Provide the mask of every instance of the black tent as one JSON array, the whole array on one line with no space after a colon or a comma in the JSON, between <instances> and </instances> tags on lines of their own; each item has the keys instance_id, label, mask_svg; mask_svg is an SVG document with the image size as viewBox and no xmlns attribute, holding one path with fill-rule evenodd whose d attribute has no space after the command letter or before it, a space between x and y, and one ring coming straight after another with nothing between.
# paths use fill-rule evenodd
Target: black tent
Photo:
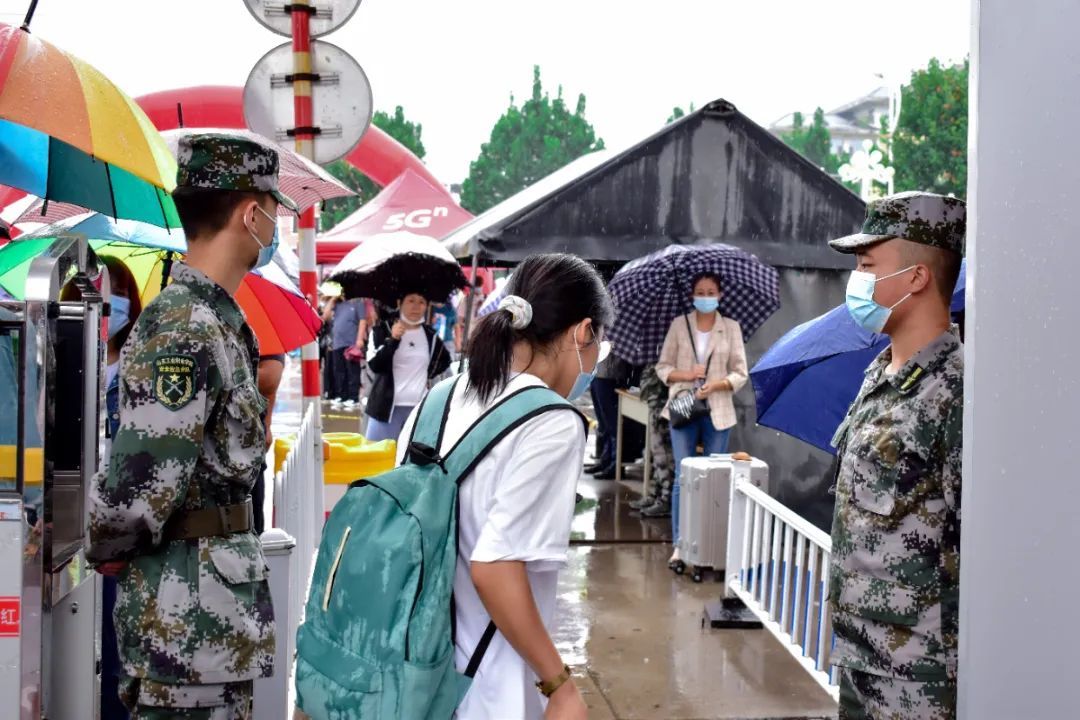
<instances>
[{"instance_id":1,"label":"black tent","mask_svg":"<svg viewBox=\"0 0 1080 720\"><path fill-rule=\"evenodd\" d=\"M861 199L724 100L716 100L623 151L601 151L582 158L474 219L444 240L454 256L489 265L512 265L537 252L570 252L602 265L620 264L675 243L698 244L721 242L739 246L780 269L781 308L750 340L746 349L751 365L787 330L843 302L846 273L852 266L851 258L829 250L827 240L854 232L862 223L865 206ZM731 437L731 449L749 451L771 464L771 494L825 529L830 526L833 501L829 493L831 456L786 435L756 425L753 390L747 387L735 397L740 420Z\"/></svg>"},{"instance_id":2,"label":"black tent","mask_svg":"<svg viewBox=\"0 0 1080 720\"><path fill-rule=\"evenodd\" d=\"M587 157L475 219L447 239L458 258L476 255L481 264L511 265L536 252L570 252L597 263L623 263L675 243L731 243L751 251L770 264L788 267L841 268L847 264L825 246L825 241L860 225L865 207L859 198L722 99L670 124L624 151Z\"/></svg>"}]
</instances>

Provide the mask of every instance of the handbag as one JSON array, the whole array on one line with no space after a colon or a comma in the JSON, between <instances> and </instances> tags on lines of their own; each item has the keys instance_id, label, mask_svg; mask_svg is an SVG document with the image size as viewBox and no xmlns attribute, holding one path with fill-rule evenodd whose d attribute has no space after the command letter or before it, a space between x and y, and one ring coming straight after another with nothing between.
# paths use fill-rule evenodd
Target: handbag
<instances>
[{"instance_id":1,"label":"handbag","mask_svg":"<svg viewBox=\"0 0 1080 720\"><path fill-rule=\"evenodd\" d=\"M682 390L671 398L668 407L671 427L681 428L691 424L700 419L710 415L711 411L707 399L697 398L697 389L701 386L696 384L694 389ZM688 319L684 317L686 321L689 337L696 361L699 361L691 327ZM706 362L706 377L708 374L708 368L711 363L711 355Z\"/></svg>"}]
</instances>

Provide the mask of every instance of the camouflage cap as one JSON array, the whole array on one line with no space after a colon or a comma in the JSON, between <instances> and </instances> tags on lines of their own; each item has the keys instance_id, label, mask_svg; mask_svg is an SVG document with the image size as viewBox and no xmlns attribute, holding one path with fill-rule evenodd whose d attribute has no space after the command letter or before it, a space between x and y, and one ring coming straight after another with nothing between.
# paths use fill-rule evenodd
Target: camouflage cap
<instances>
[{"instance_id":1,"label":"camouflage cap","mask_svg":"<svg viewBox=\"0 0 1080 720\"><path fill-rule=\"evenodd\" d=\"M908 191L876 200L868 204L862 232L830 241L829 245L839 252L851 254L862 248L894 238L899 238L964 254L966 223L966 203L960 199L926 192Z\"/></svg>"},{"instance_id":2,"label":"camouflage cap","mask_svg":"<svg viewBox=\"0 0 1080 720\"><path fill-rule=\"evenodd\" d=\"M194 133L180 138L177 155L177 187L183 187L269 193L282 205L294 212L298 212L297 204L279 190L278 180L279 160L277 151L246 138L220 133Z\"/></svg>"}]
</instances>

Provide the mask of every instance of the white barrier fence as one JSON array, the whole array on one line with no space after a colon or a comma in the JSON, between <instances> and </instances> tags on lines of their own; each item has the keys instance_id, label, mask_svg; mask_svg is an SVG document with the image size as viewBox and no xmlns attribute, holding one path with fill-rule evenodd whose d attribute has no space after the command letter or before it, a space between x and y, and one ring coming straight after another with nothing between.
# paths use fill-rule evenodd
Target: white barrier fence
<instances>
[{"instance_id":1,"label":"white barrier fence","mask_svg":"<svg viewBox=\"0 0 1080 720\"><path fill-rule=\"evenodd\" d=\"M283 529L297 541L294 556L294 577L297 581L292 584L293 606L302 614L324 519L323 484L318 472L321 466L316 455L322 449L316 447L317 430L315 408L309 408L304 415L294 442L274 483L274 526Z\"/></svg>"},{"instance_id":2,"label":"white barrier fence","mask_svg":"<svg viewBox=\"0 0 1080 720\"><path fill-rule=\"evenodd\" d=\"M273 527L263 534L262 541L270 572L271 593L275 612L276 636L275 673L273 677L255 681L255 718L284 720L292 717L292 662L295 652L296 630L303 617L304 606L324 519L323 486L321 472L321 444L317 430L315 409L310 407L304 415L294 442L279 472L274 476Z\"/></svg>"},{"instance_id":3,"label":"white barrier fence","mask_svg":"<svg viewBox=\"0 0 1080 720\"><path fill-rule=\"evenodd\" d=\"M804 666L819 683L836 698L839 690L828 662L834 638L828 607L831 537L751 483L748 462L745 469L737 468L732 482L725 581L727 597L738 597Z\"/></svg>"}]
</instances>

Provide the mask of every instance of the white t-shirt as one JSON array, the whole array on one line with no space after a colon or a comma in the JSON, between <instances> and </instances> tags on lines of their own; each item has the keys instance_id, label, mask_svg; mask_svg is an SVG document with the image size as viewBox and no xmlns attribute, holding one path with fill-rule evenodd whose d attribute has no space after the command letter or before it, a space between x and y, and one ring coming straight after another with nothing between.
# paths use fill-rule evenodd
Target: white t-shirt
<instances>
[{"instance_id":1,"label":"white t-shirt","mask_svg":"<svg viewBox=\"0 0 1080 720\"><path fill-rule=\"evenodd\" d=\"M524 423L495 446L460 488L458 560L454 585L456 608L456 668L463 673L490 620L471 579L470 562L525 561L532 593L545 626L551 631L557 595L558 571L565 566L575 502L575 493L583 462L586 439L583 423L577 413L553 410ZM460 720L537 720L542 718L546 703L535 687L536 675L499 632L495 634L468 693L455 715ZM447 453L488 406L481 406L475 398L465 398L465 380L456 387L440 451ZM523 373L512 379L498 399L528 386L544 385L539 378ZM399 463L405 451L415 419L416 410L406 423L398 445Z\"/></svg>"},{"instance_id":2,"label":"white t-shirt","mask_svg":"<svg viewBox=\"0 0 1080 720\"><path fill-rule=\"evenodd\" d=\"M430 349L426 335L422 327L415 327L405 332L393 358L393 371L395 392L393 405L411 407L419 404L427 390L427 375L430 359Z\"/></svg>"},{"instance_id":3,"label":"white t-shirt","mask_svg":"<svg viewBox=\"0 0 1080 720\"><path fill-rule=\"evenodd\" d=\"M703 332L699 330L695 331L696 337L695 341L697 353L697 360L699 364L706 364L709 343L711 336L711 331L707 331Z\"/></svg>"}]
</instances>

